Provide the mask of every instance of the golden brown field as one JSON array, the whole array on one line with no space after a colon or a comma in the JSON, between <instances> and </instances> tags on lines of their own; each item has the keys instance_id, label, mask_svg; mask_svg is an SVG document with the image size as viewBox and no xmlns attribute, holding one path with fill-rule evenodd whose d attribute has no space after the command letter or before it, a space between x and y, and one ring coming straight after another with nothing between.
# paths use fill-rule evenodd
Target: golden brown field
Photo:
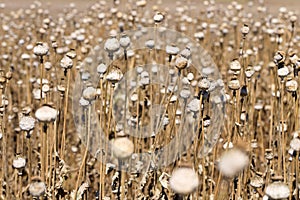
<instances>
[{"instance_id":1,"label":"golden brown field","mask_svg":"<svg viewBox=\"0 0 300 200\"><path fill-rule=\"evenodd\" d=\"M104 199L151 199L208 200L279 199L300 200L299 162L300 158L300 89L300 29L299 16L300 0L281 1L277 0L234 1L224 0L198 1L194 0L182 1L137 0L127 1L83 1L73 0L33 1L29 0L15 1L0 1L0 200L45 199L77 200Z\"/></svg>"}]
</instances>

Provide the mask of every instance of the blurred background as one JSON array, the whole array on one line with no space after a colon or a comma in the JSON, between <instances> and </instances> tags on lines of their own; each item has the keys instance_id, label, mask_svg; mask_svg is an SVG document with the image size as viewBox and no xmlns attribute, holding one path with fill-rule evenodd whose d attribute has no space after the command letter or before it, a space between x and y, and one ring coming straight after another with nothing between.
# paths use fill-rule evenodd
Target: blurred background
<instances>
[{"instance_id":1,"label":"blurred background","mask_svg":"<svg viewBox=\"0 0 300 200\"><path fill-rule=\"evenodd\" d=\"M75 3L78 9L83 10L87 8L98 0L46 0L42 2L44 7L46 7L51 11L57 12L62 11L64 7L68 6L71 3ZM268 5L268 9L274 12L278 11L278 8L282 6L295 11L298 12L300 11L300 0L265 0L266 5ZM0 0L0 3L5 3L6 7L5 11L13 10L15 9L28 7L35 0ZM170 8L176 6L173 0L149 0L148 3L153 5L158 3L165 7L166 6ZM187 3L190 2L190 5L196 6L203 3L204 0L185 0ZM232 2L234 0L215 0L216 3L220 3L225 4ZM131 3L135 4L135 0L120 0L121 4ZM249 3L249 0L235 0L237 2L245 4ZM113 0L105 0L108 2L113 3ZM261 1L259 0L255 0L252 2Z\"/></svg>"}]
</instances>

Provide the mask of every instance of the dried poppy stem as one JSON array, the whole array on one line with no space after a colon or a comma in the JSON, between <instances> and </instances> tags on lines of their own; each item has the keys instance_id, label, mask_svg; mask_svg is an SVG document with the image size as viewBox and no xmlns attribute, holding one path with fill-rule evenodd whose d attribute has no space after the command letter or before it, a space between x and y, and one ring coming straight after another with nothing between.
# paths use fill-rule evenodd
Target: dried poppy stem
<instances>
[{"instance_id":1,"label":"dried poppy stem","mask_svg":"<svg viewBox=\"0 0 300 200\"><path fill-rule=\"evenodd\" d=\"M291 34L291 35L288 42L287 41L288 46L286 51L286 55L288 53L292 45L292 41L295 33L295 21L292 21L291 24L291 29L292 27ZM296 16L291 16L291 18L295 17Z\"/></svg>"},{"instance_id":2,"label":"dried poppy stem","mask_svg":"<svg viewBox=\"0 0 300 200\"><path fill-rule=\"evenodd\" d=\"M2 141L3 139L2 148L2 167L0 179L1 186L0 189L1 195L3 186L2 188L3 183L6 179L7 165L7 160L6 155L7 157L6 146L7 135L8 134L4 133L4 125L3 127L4 121L4 115L0 115L0 132L3 136ZM2 104L3 100L2 98L5 82L6 81L4 76L1 76L0 91L0 107L1 109L3 105Z\"/></svg>"},{"instance_id":3,"label":"dried poppy stem","mask_svg":"<svg viewBox=\"0 0 300 200\"><path fill-rule=\"evenodd\" d=\"M31 180L32 170L32 164L31 166L32 159L32 155L30 154L32 154L31 150L32 152L31 143L30 136L29 134L31 133L27 132L26 135L27 133L27 138L26 140L27 144L27 148L28 164L28 179Z\"/></svg>"},{"instance_id":4,"label":"dried poppy stem","mask_svg":"<svg viewBox=\"0 0 300 200\"><path fill-rule=\"evenodd\" d=\"M46 176L47 160L47 126L46 124L42 124L40 128L41 146L41 151L40 155L41 163L41 180L44 182L46 180Z\"/></svg>"},{"instance_id":5,"label":"dried poppy stem","mask_svg":"<svg viewBox=\"0 0 300 200\"><path fill-rule=\"evenodd\" d=\"M19 188L18 187L18 175L17 170L15 170L14 177L14 181L15 191L15 195L16 199L20 200L18 199L20 199L18 195Z\"/></svg>"},{"instance_id":6,"label":"dried poppy stem","mask_svg":"<svg viewBox=\"0 0 300 200\"><path fill-rule=\"evenodd\" d=\"M70 70L66 70L67 76L66 90L64 98L65 98L64 107L64 113L63 117L64 115L63 122L63 131L61 141L61 156L63 160L64 158L65 150L66 134L66 124L67 120L68 106L69 91L70 83L70 78L71 72Z\"/></svg>"},{"instance_id":7,"label":"dried poppy stem","mask_svg":"<svg viewBox=\"0 0 300 200\"><path fill-rule=\"evenodd\" d=\"M43 90L42 92L43 80L43 63L44 61L43 56L40 56L40 105L42 102L42 98Z\"/></svg>"},{"instance_id":8,"label":"dried poppy stem","mask_svg":"<svg viewBox=\"0 0 300 200\"><path fill-rule=\"evenodd\" d=\"M113 98L114 86L115 88L114 84L111 85L110 98L109 108L108 121L108 135L111 127L112 114L113 104ZM115 139L116 137L116 132L114 133L115 135Z\"/></svg>"},{"instance_id":9,"label":"dried poppy stem","mask_svg":"<svg viewBox=\"0 0 300 200\"><path fill-rule=\"evenodd\" d=\"M283 103L284 91L284 80L281 80L281 85L280 100L281 116L281 132L280 130L281 136L281 155L279 156L282 156L282 164L283 168L282 168L284 176L284 181L285 183L287 179L286 174L285 156L285 148L286 142L285 142L284 119L284 107Z\"/></svg>"},{"instance_id":10,"label":"dried poppy stem","mask_svg":"<svg viewBox=\"0 0 300 200\"><path fill-rule=\"evenodd\" d=\"M299 152L298 150L296 154L295 169L295 177L296 181L295 192L296 200L299 200L299 166L300 168L299 163L299 155L300 157Z\"/></svg>"},{"instance_id":11,"label":"dried poppy stem","mask_svg":"<svg viewBox=\"0 0 300 200\"><path fill-rule=\"evenodd\" d=\"M275 98L271 97L271 111L270 116L271 114L270 121L269 136L269 147L267 147L271 149L272 147L273 130L273 122L274 118L273 120L274 112L274 102L275 104L274 99ZM272 74L272 71L271 72Z\"/></svg>"},{"instance_id":12,"label":"dried poppy stem","mask_svg":"<svg viewBox=\"0 0 300 200\"><path fill-rule=\"evenodd\" d=\"M31 105L31 91L30 82L31 70L29 66L26 66L26 63L25 66L27 70L26 76L27 92L26 97L27 95L27 104L30 105Z\"/></svg>"},{"instance_id":13,"label":"dried poppy stem","mask_svg":"<svg viewBox=\"0 0 300 200\"><path fill-rule=\"evenodd\" d=\"M122 162L119 162L120 167L121 179L121 184L119 188L120 191L121 189L121 193L120 197L122 197L119 199L125 199L125 185L126 173L123 169L122 171Z\"/></svg>"},{"instance_id":14,"label":"dried poppy stem","mask_svg":"<svg viewBox=\"0 0 300 200\"><path fill-rule=\"evenodd\" d=\"M220 184L221 179L222 175L220 171L218 177L216 187L214 191L215 198L216 197L218 197Z\"/></svg>"},{"instance_id":15,"label":"dried poppy stem","mask_svg":"<svg viewBox=\"0 0 300 200\"><path fill-rule=\"evenodd\" d=\"M56 162L57 146L57 121L56 119L54 123L53 134L53 144L52 142L54 155L53 161L53 165L55 169L53 171L53 175L51 180L51 184L49 184L53 187L51 187L52 191L52 195L54 198L55 194L54 196L55 189L54 191L56 176ZM50 161L50 170L51 168L51 163ZM50 172L51 173L52 173L51 169ZM52 156L51 159L52 161Z\"/></svg>"},{"instance_id":16,"label":"dried poppy stem","mask_svg":"<svg viewBox=\"0 0 300 200\"><path fill-rule=\"evenodd\" d=\"M297 93L297 97L295 99L295 130L298 130L299 128L299 119L298 121L299 115L299 98Z\"/></svg>"},{"instance_id":17,"label":"dried poppy stem","mask_svg":"<svg viewBox=\"0 0 300 200\"><path fill-rule=\"evenodd\" d=\"M49 155L49 157L47 157L47 166L49 167L49 171L47 174L46 172L47 176L47 183L50 187L51 186L52 176L52 161L53 153L52 155L53 149L53 139L51 138L54 138L53 131L52 132L53 128L50 124L49 130L50 129L47 135L47 139L48 143L47 141L48 146L47 150Z\"/></svg>"},{"instance_id":18,"label":"dried poppy stem","mask_svg":"<svg viewBox=\"0 0 300 200\"><path fill-rule=\"evenodd\" d=\"M103 105L103 110L104 114L103 116L103 120L100 121L100 123L104 122L104 125L103 127L105 127L108 125L105 123L107 119L107 117L106 112L108 96L108 81L106 81L104 93L102 97L104 103L105 104L100 106L102 107ZM101 176L101 198L104 198L105 194L105 175L106 169L105 164L102 168L103 171L102 172L100 176ZM107 141L108 141L109 137L109 130L107 127L104 132L105 135L104 136ZM104 159L105 161L106 159L108 147L107 144L105 144L104 149L104 154L105 152Z\"/></svg>"},{"instance_id":19,"label":"dried poppy stem","mask_svg":"<svg viewBox=\"0 0 300 200\"><path fill-rule=\"evenodd\" d=\"M77 199L77 193L82 175L83 175L84 171L83 171L86 164L87 157L89 148L90 140L91 118L91 104L89 104L88 108L88 112L87 129L87 141L86 150L85 150L81 165L80 166L78 173L75 189L75 195L74 199Z\"/></svg>"}]
</instances>

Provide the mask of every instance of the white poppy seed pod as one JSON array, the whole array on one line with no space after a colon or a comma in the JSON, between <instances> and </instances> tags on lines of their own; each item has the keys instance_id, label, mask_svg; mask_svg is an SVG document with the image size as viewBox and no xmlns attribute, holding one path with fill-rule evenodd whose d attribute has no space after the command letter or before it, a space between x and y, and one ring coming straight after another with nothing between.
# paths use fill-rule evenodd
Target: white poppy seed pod
<instances>
[{"instance_id":1,"label":"white poppy seed pod","mask_svg":"<svg viewBox=\"0 0 300 200\"><path fill-rule=\"evenodd\" d=\"M41 42L37 42L36 46L33 48L33 53L37 56L42 56L40 57L44 56L48 53L49 49L48 45L45 43Z\"/></svg>"},{"instance_id":2,"label":"white poppy seed pod","mask_svg":"<svg viewBox=\"0 0 300 200\"><path fill-rule=\"evenodd\" d=\"M190 97L191 93L189 89L187 88L185 89L183 89L180 93L180 97L182 97L184 99L188 99Z\"/></svg>"},{"instance_id":3,"label":"white poppy seed pod","mask_svg":"<svg viewBox=\"0 0 300 200\"><path fill-rule=\"evenodd\" d=\"M48 84L44 84L42 87L42 92L46 93L50 91L50 86Z\"/></svg>"},{"instance_id":4,"label":"white poppy seed pod","mask_svg":"<svg viewBox=\"0 0 300 200\"><path fill-rule=\"evenodd\" d=\"M122 35L119 42L121 47L126 50L130 45L131 41L128 35L124 34L122 34Z\"/></svg>"},{"instance_id":5,"label":"white poppy seed pod","mask_svg":"<svg viewBox=\"0 0 300 200\"><path fill-rule=\"evenodd\" d=\"M59 47L56 49L56 53L62 55L60 54L64 54L66 52L66 48L68 47Z\"/></svg>"},{"instance_id":6,"label":"white poppy seed pod","mask_svg":"<svg viewBox=\"0 0 300 200\"><path fill-rule=\"evenodd\" d=\"M294 155L295 150L291 148L288 150L288 154L292 156Z\"/></svg>"},{"instance_id":7,"label":"white poppy seed pod","mask_svg":"<svg viewBox=\"0 0 300 200\"><path fill-rule=\"evenodd\" d=\"M130 97L130 99L132 102L136 102L138 99L138 94L137 93L133 93Z\"/></svg>"},{"instance_id":8,"label":"white poppy seed pod","mask_svg":"<svg viewBox=\"0 0 300 200\"><path fill-rule=\"evenodd\" d=\"M38 120L38 121L42 122L47 123L55 121L58 113L58 111L49 105L46 104L42 106L35 112L35 116Z\"/></svg>"},{"instance_id":9,"label":"white poppy seed pod","mask_svg":"<svg viewBox=\"0 0 300 200\"><path fill-rule=\"evenodd\" d=\"M190 81L186 78L188 77L183 77L181 81L183 85L189 85L190 83Z\"/></svg>"},{"instance_id":10,"label":"white poppy seed pod","mask_svg":"<svg viewBox=\"0 0 300 200\"><path fill-rule=\"evenodd\" d=\"M170 85L169 85L167 89L167 92L170 93L176 92L178 90L178 86L176 85L172 85L174 84Z\"/></svg>"},{"instance_id":11,"label":"white poppy seed pod","mask_svg":"<svg viewBox=\"0 0 300 200\"><path fill-rule=\"evenodd\" d=\"M104 73L106 73L107 69L107 65L106 65L103 63L99 64L97 67L97 71L101 78L102 76L103 78Z\"/></svg>"},{"instance_id":12,"label":"white poppy seed pod","mask_svg":"<svg viewBox=\"0 0 300 200\"><path fill-rule=\"evenodd\" d=\"M267 186L265 191L266 195L267 195L273 199L285 199L289 197L290 195L290 191L288 185L282 182L274 182Z\"/></svg>"},{"instance_id":13,"label":"white poppy seed pod","mask_svg":"<svg viewBox=\"0 0 300 200\"><path fill-rule=\"evenodd\" d=\"M200 31L202 32L196 32L194 35L195 38L199 40L203 40L205 35L204 36L204 32Z\"/></svg>"},{"instance_id":14,"label":"white poppy seed pod","mask_svg":"<svg viewBox=\"0 0 300 200\"><path fill-rule=\"evenodd\" d=\"M199 185L199 180L197 174L192 168L186 167L182 167L174 170L169 181L170 186L171 188L175 193L184 195L189 194L196 190L196 189Z\"/></svg>"},{"instance_id":15,"label":"white poppy seed pod","mask_svg":"<svg viewBox=\"0 0 300 200\"><path fill-rule=\"evenodd\" d=\"M290 21L293 25L297 20L297 16L296 15L292 15L290 18Z\"/></svg>"},{"instance_id":16,"label":"white poppy seed pod","mask_svg":"<svg viewBox=\"0 0 300 200\"><path fill-rule=\"evenodd\" d=\"M170 99L170 103L175 103L177 100L178 99L176 95L172 95ZM163 94L165 91L165 89L163 89Z\"/></svg>"},{"instance_id":17,"label":"white poppy seed pod","mask_svg":"<svg viewBox=\"0 0 300 200\"><path fill-rule=\"evenodd\" d=\"M254 140L251 140L251 148L254 149L258 148L258 143L256 139L252 139Z\"/></svg>"},{"instance_id":18,"label":"white poppy seed pod","mask_svg":"<svg viewBox=\"0 0 300 200\"><path fill-rule=\"evenodd\" d=\"M130 58L132 58L135 54L134 50L130 49L128 50L127 51L127 56Z\"/></svg>"},{"instance_id":19,"label":"white poppy seed pod","mask_svg":"<svg viewBox=\"0 0 300 200\"><path fill-rule=\"evenodd\" d=\"M107 80L113 84L117 83L118 82L122 79L123 75L120 69L116 68L114 68L107 74L106 79Z\"/></svg>"},{"instance_id":20,"label":"white poppy seed pod","mask_svg":"<svg viewBox=\"0 0 300 200\"><path fill-rule=\"evenodd\" d=\"M33 129L34 129L35 125L35 119L33 117L29 116L24 116L20 119L19 126L21 130L29 132L30 131Z\"/></svg>"},{"instance_id":21,"label":"white poppy seed pod","mask_svg":"<svg viewBox=\"0 0 300 200\"><path fill-rule=\"evenodd\" d=\"M154 15L153 19L155 23L161 23L164 19L164 15L162 13L158 12Z\"/></svg>"},{"instance_id":22,"label":"white poppy seed pod","mask_svg":"<svg viewBox=\"0 0 300 200\"><path fill-rule=\"evenodd\" d=\"M254 75L255 71L255 69L254 71L252 67L247 67L247 69L245 71L245 76L249 79Z\"/></svg>"},{"instance_id":23,"label":"white poppy seed pod","mask_svg":"<svg viewBox=\"0 0 300 200\"><path fill-rule=\"evenodd\" d=\"M84 81L88 81L86 80L90 79L90 73L87 71L83 71L81 74L81 79Z\"/></svg>"},{"instance_id":24,"label":"white poppy seed pod","mask_svg":"<svg viewBox=\"0 0 300 200\"><path fill-rule=\"evenodd\" d=\"M77 55L75 50L73 49L72 49L66 53L66 56L72 59L75 59Z\"/></svg>"},{"instance_id":25,"label":"white poppy seed pod","mask_svg":"<svg viewBox=\"0 0 300 200\"><path fill-rule=\"evenodd\" d=\"M157 74L158 70L158 66L157 65L153 65L151 69L151 71L153 74Z\"/></svg>"},{"instance_id":26,"label":"white poppy seed pod","mask_svg":"<svg viewBox=\"0 0 300 200\"><path fill-rule=\"evenodd\" d=\"M85 37L83 34L80 34L76 36L76 40L80 42L84 41Z\"/></svg>"},{"instance_id":27,"label":"white poppy seed pod","mask_svg":"<svg viewBox=\"0 0 300 200\"><path fill-rule=\"evenodd\" d=\"M208 116L207 115L204 119L203 124L204 127L209 127L211 123L210 117Z\"/></svg>"},{"instance_id":28,"label":"white poppy seed pod","mask_svg":"<svg viewBox=\"0 0 300 200\"><path fill-rule=\"evenodd\" d=\"M180 55L187 59L189 59L191 56L191 51L190 47L187 46L187 47L180 52Z\"/></svg>"},{"instance_id":29,"label":"white poppy seed pod","mask_svg":"<svg viewBox=\"0 0 300 200\"><path fill-rule=\"evenodd\" d=\"M235 72L237 72L241 70L241 66L240 62L236 59L235 59L231 61L230 66L230 70L231 70Z\"/></svg>"},{"instance_id":30,"label":"white poppy seed pod","mask_svg":"<svg viewBox=\"0 0 300 200\"><path fill-rule=\"evenodd\" d=\"M296 80L289 80L288 82L287 80L285 87L286 85L286 90L289 92L293 92L297 91L298 87L298 84Z\"/></svg>"},{"instance_id":31,"label":"white poppy seed pod","mask_svg":"<svg viewBox=\"0 0 300 200\"><path fill-rule=\"evenodd\" d=\"M274 61L276 64L281 63L283 63L285 60L285 54L286 56L285 52L281 51L277 51L274 57Z\"/></svg>"},{"instance_id":32,"label":"white poppy seed pod","mask_svg":"<svg viewBox=\"0 0 300 200\"><path fill-rule=\"evenodd\" d=\"M44 99L45 98L45 94L43 91L41 96L41 89L34 88L32 92L34 99L40 100L38 99Z\"/></svg>"},{"instance_id":33,"label":"white poppy seed pod","mask_svg":"<svg viewBox=\"0 0 300 200\"><path fill-rule=\"evenodd\" d=\"M210 81L206 78L203 78L199 81L198 86L201 90L208 90L209 89L211 85Z\"/></svg>"},{"instance_id":34,"label":"white poppy seed pod","mask_svg":"<svg viewBox=\"0 0 300 200\"><path fill-rule=\"evenodd\" d=\"M117 36L112 36L108 39L107 39L104 45L105 52L106 51L108 52L108 56L110 57L111 60L113 58L113 54L119 50L120 48L120 44L116 37Z\"/></svg>"},{"instance_id":35,"label":"white poppy seed pod","mask_svg":"<svg viewBox=\"0 0 300 200\"><path fill-rule=\"evenodd\" d=\"M31 196L36 197L40 197L44 195L46 191L46 186L44 182L39 182L35 181L37 182L32 182L29 187L29 192Z\"/></svg>"},{"instance_id":36,"label":"white poppy seed pod","mask_svg":"<svg viewBox=\"0 0 300 200\"><path fill-rule=\"evenodd\" d=\"M264 105L263 104L261 101L257 101L259 102L255 103L254 108L256 110L262 110Z\"/></svg>"},{"instance_id":37,"label":"white poppy seed pod","mask_svg":"<svg viewBox=\"0 0 300 200\"><path fill-rule=\"evenodd\" d=\"M58 45L56 41L52 41L51 46L51 47L55 49L58 48Z\"/></svg>"},{"instance_id":38,"label":"white poppy seed pod","mask_svg":"<svg viewBox=\"0 0 300 200\"><path fill-rule=\"evenodd\" d=\"M60 62L60 66L65 70L72 68L73 64L73 60L69 57L65 55L61 60Z\"/></svg>"},{"instance_id":39,"label":"white poppy seed pod","mask_svg":"<svg viewBox=\"0 0 300 200\"><path fill-rule=\"evenodd\" d=\"M149 73L146 71L142 71L141 74L141 78L149 78Z\"/></svg>"},{"instance_id":40,"label":"white poppy seed pod","mask_svg":"<svg viewBox=\"0 0 300 200\"><path fill-rule=\"evenodd\" d=\"M300 130L296 131L291 134L293 137L294 138L298 138L300 135L300 131L298 131Z\"/></svg>"},{"instance_id":41,"label":"white poppy seed pod","mask_svg":"<svg viewBox=\"0 0 300 200\"><path fill-rule=\"evenodd\" d=\"M283 27L277 27L276 32L277 35L281 37L279 38L280 40L282 35L283 35L285 31Z\"/></svg>"},{"instance_id":42,"label":"white poppy seed pod","mask_svg":"<svg viewBox=\"0 0 300 200\"><path fill-rule=\"evenodd\" d=\"M246 121L248 116L246 112L244 111L242 111L240 117L241 122L242 121Z\"/></svg>"},{"instance_id":43,"label":"white poppy seed pod","mask_svg":"<svg viewBox=\"0 0 300 200\"><path fill-rule=\"evenodd\" d=\"M26 50L30 51L31 50L35 47L31 44L29 44L26 46Z\"/></svg>"},{"instance_id":44,"label":"white poppy seed pod","mask_svg":"<svg viewBox=\"0 0 300 200\"><path fill-rule=\"evenodd\" d=\"M254 177L250 179L250 185L255 188L260 188L264 185L264 181L262 177L260 176L255 175Z\"/></svg>"},{"instance_id":45,"label":"white poppy seed pod","mask_svg":"<svg viewBox=\"0 0 300 200\"><path fill-rule=\"evenodd\" d=\"M45 34L46 32L47 31L43 28L40 28L38 32L41 34Z\"/></svg>"},{"instance_id":46,"label":"white poppy seed pod","mask_svg":"<svg viewBox=\"0 0 300 200\"><path fill-rule=\"evenodd\" d=\"M145 69L141 66L137 66L139 67L136 67L136 72L140 75L144 70Z\"/></svg>"},{"instance_id":47,"label":"white poppy seed pod","mask_svg":"<svg viewBox=\"0 0 300 200\"><path fill-rule=\"evenodd\" d=\"M227 151L222 154L218 164L218 167L220 171L224 176L229 177L233 177L239 173L246 167L247 167L249 163L249 159L247 154L242 150L237 148L234 148Z\"/></svg>"},{"instance_id":48,"label":"white poppy seed pod","mask_svg":"<svg viewBox=\"0 0 300 200\"><path fill-rule=\"evenodd\" d=\"M52 67L52 63L50 62L46 62L44 63L44 67L46 70L50 70Z\"/></svg>"},{"instance_id":49,"label":"white poppy seed pod","mask_svg":"<svg viewBox=\"0 0 300 200\"><path fill-rule=\"evenodd\" d=\"M82 95L84 99L90 101L90 102L96 99L97 94L97 90L93 87L90 86L90 87L85 88Z\"/></svg>"},{"instance_id":50,"label":"white poppy seed pod","mask_svg":"<svg viewBox=\"0 0 300 200\"><path fill-rule=\"evenodd\" d=\"M120 160L125 159L130 157L134 151L134 145L132 141L126 137L121 137L113 140L112 145L112 149L114 157L115 157Z\"/></svg>"},{"instance_id":51,"label":"white poppy seed pod","mask_svg":"<svg viewBox=\"0 0 300 200\"><path fill-rule=\"evenodd\" d=\"M177 56L175 61L175 65L178 70L182 70L186 68L188 63L188 60L184 57L180 55L178 56Z\"/></svg>"},{"instance_id":52,"label":"white poppy seed pod","mask_svg":"<svg viewBox=\"0 0 300 200\"><path fill-rule=\"evenodd\" d=\"M145 46L150 49L153 49L155 45L154 40L150 39L151 40L147 40L145 43Z\"/></svg>"},{"instance_id":53,"label":"white poppy seed pod","mask_svg":"<svg viewBox=\"0 0 300 200\"><path fill-rule=\"evenodd\" d=\"M99 13L97 17L99 18L97 19L103 20L104 19L106 14L103 12L101 13Z\"/></svg>"},{"instance_id":54,"label":"white poppy seed pod","mask_svg":"<svg viewBox=\"0 0 300 200\"><path fill-rule=\"evenodd\" d=\"M196 99L194 99L188 104L187 109L192 112L195 113L199 111L200 109L200 100L199 100L195 98Z\"/></svg>"},{"instance_id":55,"label":"white poppy seed pod","mask_svg":"<svg viewBox=\"0 0 300 200\"><path fill-rule=\"evenodd\" d=\"M149 77L145 77L140 79L140 83L142 86L146 86L150 84L150 78Z\"/></svg>"},{"instance_id":56,"label":"white poppy seed pod","mask_svg":"<svg viewBox=\"0 0 300 200\"><path fill-rule=\"evenodd\" d=\"M170 55L175 55L179 53L179 48L173 44L171 45L167 45L166 48L166 53Z\"/></svg>"},{"instance_id":57,"label":"white poppy seed pod","mask_svg":"<svg viewBox=\"0 0 300 200\"><path fill-rule=\"evenodd\" d=\"M22 59L25 60L29 60L30 59L30 55L29 54L23 53L21 56Z\"/></svg>"},{"instance_id":58,"label":"white poppy seed pod","mask_svg":"<svg viewBox=\"0 0 300 200\"><path fill-rule=\"evenodd\" d=\"M241 31L244 36L248 34L250 29L249 30L249 26L245 24L244 24L241 30Z\"/></svg>"},{"instance_id":59,"label":"white poppy seed pod","mask_svg":"<svg viewBox=\"0 0 300 200\"><path fill-rule=\"evenodd\" d=\"M139 7L145 7L147 3L147 1L145 0L139 0L136 2L136 6Z\"/></svg>"},{"instance_id":60,"label":"white poppy seed pod","mask_svg":"<svg viewBox=\"0 0 300 200\"><path fill-rule=\"evenodd\" d=\"M300 152L300 139L298 138L293 138L290 143L291 150L292 149L295 151Z\"/></svg>"},{"instance_id":61,"label":"white poppy seed pod","mask_svg":"<svg viewBox=\"0 0 300 200\"><path fill-rule=\"evenodd\" d=\"M87 50L89 49L84 46L83 45L80 49L83 54L87 54L89 50Z\"/></svg>"},{"instance_id":62,"label":"white poppy seed pod","mask_svg":"<svg viewBox=\"0 0 300 200\"><path fill-rule=\"evenodd\" d=\"M266 195L265 194L262 198L262 200L269 200L269 197Z\"/></svg>"},{"instance_id":63,"label":"white poppy seed pod","mask_svg":"<svg viewBox=\"0 0 300 200\"><path fill-rule=\"evenodd\" d=\"M259 72L261 69L261 65L254 65L253 67L254 71Z\"/></svg>"},{"instance_id":64,"label":"white poppy seed pod","mask_svg":"<svg viewBox=\"0 0 300 200\"><path fill-rule=\"evenodd\" d=\"M287 8L282 6L282 7L279 8L279 12L282 13L286 13L287 12Z\"/></svg>"},{"instance_id":65,"label":"white poppy seed pod","mask_svg":"<svg viewBox=\"0 0 300 200\"><path fill-rule=\"evenodd\" d=\"M292 64L296 65L297 61L298 63L299 58L296 53L290 53L290 54L289 58Z\"/></svg>"},{"instance_id":66,"label":"white poppy seed pod","mask_svg":"<svg viewBox=\"0 0 300 200\"><path fill-rule=\"evenodd\" d=\"M279 69L278 70L278 75L280 78L284 78L285 77L289 74L289 70L288 67L285 66Z\"/></svg>"},{"instance_id":67,"label":"white poppy seed pod","mask_svg":"<svg viewBox=\"0 0 300 200\"><path fill-rule=\"evenodd\" d=\"M12 167L19 170L20 169L21 169L25 168L26 164L26 159L21 157L16 157L18 158L14 159L12 165L14 166Z\"/></svg>"},{"instance_id":68,"label":"white poppy seed pod","mask_svg":"<svg viewBox=\"0 0 300 200\"><path fill-rule=\"evenodd\" d=\"M168 116L164 116L163 119L162 124L165 128L170 122L170 120Z\"/></svg>"},{"instance_id":69,"label":"white poppy seed pod","mask_svg":"<svg viewBox=\"0 0 300 200\"><path fill-rule=\"evenodd\" d=\"M190 73L187 74L187 78L190 82L191 81L194 79L194 74L190 72Z\"/></svg>"},{"instance_id":70,"label":"white poppy seed pod","mask_svg":"<svg viewBox=\"0 0 300 200\"><path fill-rule=\"evenodd\" d=\"M89 105L90 103L90 102L82 97L81 97L79 101L79 104L83 107L85 107Z\"/></svg>"},{"instance_id":71,"label":"white poppy seed pod","mask_svg":"<svg viewBox=\"0 0 300 200\"><path fill-rule=\"evenodd\" d=\"M230 80L228 84L228 88L232 90L236 90L240 89L240 83L238 79L232 79L234 80Z\"/></svg>"}]
</instances>

